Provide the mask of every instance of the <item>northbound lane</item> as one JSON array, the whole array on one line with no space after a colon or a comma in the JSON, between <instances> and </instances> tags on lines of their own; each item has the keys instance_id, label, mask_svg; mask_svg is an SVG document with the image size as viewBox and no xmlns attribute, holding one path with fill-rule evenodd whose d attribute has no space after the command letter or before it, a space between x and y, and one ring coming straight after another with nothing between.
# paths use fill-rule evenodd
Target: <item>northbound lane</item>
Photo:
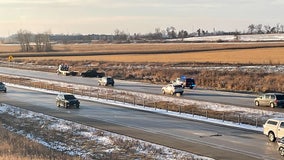
<instances>
[{"instance_id":1,"label":"northbound lane","mask_svg":"<svg viewBox=\"0 0 284 160\"><path fill-rule=\"evenodd\" d=\"M269 142L265 136L259 133L232 128L181 119L152 113L129 109L87 101L81 101L81 109L69 109L57 108L55 105L55 95L20 89L9 87L8 93L0 94L0 102L5 103L50 115L70 120L89 125L94 127L129 136L164 145L217 159L233 159L240 160L251 159L249 160L257 159L276 160L281 158L276 149L276 143Z\"/></svg>"}]
</instances>

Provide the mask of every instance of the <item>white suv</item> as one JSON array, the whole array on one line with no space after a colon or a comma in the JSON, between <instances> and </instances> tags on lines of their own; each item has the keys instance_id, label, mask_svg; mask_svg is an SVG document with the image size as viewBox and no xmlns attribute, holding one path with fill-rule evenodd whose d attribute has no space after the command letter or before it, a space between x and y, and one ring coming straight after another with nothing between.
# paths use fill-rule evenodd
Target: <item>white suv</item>
<instances>
[{"instance_id":1,"label":"white suv","mask_svg":"<svg viewBox=\"0 0 284 160\"><path fill-rule=\"evenodd\" d=\"M176 94L177 96L182 95L184 91L182 85L174 84L169 84L163 87L162 88L162 93L165 94L175 95Z\"/></svg>"},{"instance_id":2,"label":"white suv","mask_svg":"<svg viewBox=\"0 0 284 160\"><path fill-rule=\"evenodd\" d=\"M268 119L266 122L263 126L263 134L267 136L268 136L269 141L273 142L277 139L279 139L283 137L284 137L284 118L271 118L273 119Z\"/></svg>"}]
</instances>

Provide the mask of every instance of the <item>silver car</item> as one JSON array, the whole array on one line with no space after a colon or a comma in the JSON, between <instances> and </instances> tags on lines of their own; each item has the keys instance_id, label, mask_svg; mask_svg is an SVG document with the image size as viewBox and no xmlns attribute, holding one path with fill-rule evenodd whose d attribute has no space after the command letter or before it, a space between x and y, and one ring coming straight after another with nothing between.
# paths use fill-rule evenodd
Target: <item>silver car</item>
<instances>
[{"instance_id":1,"label":"silver car","mask_svg":"<svg viewBox=\"0 0 284 160\"><path fill-rule=\"evenodd\" d=\"M254 102L256 106L270 106L271 108L278 107L283 107L284 105L284 94L280 93L266 93L261 95L256 98L255 98Z\"/></svg>"},{"instance_id":2,"label":"silver car","mask_svg":"<svg viewBox=\"0 0 284 160\"><path fill-rule=\"evenodd\" d=\"M2 82L0 82L0 91L4 92L5 94L7 91L7 89L4 83Z\"/></svg>"}]
</instances>

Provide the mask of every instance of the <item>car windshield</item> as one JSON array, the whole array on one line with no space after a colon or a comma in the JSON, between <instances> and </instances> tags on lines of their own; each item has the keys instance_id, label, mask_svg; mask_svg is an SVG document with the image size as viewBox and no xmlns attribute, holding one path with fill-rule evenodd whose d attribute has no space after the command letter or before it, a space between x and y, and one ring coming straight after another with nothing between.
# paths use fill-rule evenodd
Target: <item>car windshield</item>
<instances>
[{"instance_id":1,"label":"car windshield","mask_svg":"<svg viewBox=\"0 0 284 160\"><path fill-rule=\"evenodd\" d=\"M182 88L182 86L180 85L174 85L174 88Z\"/></svg>"},{"instance_id":2,"label":"car windshield","mask_svg":"<svg viewBox=\"0 0 284 160\"><path fill-rule=\"evenodd\" d=\"M4 83L2 82L0 82L0 85L4 85Z\"/></svg>"},{"instance_id":3,"label":"car windshield","mask_svg":"<svg viewBox=\"0 0 284 160\"><path fill-rule=\"evenodd\" d=\"M75 95L64 95L64 97L66 100L75 99L77 99L73 96Z\"/></svg>"},{"instance_id":4,"label":"car windshield","mask_svg":"<svg viewBox=\"0 0 284 160\"><path fill-rule=\"evenodd\" d=\"M189 79L188 81L187 79L187 83L191 84L195 84L195 81L193 79Z\"/></svg>"},{"instance_id":5,"label":"car windshield","mask_svg":"<svg viewBox=\"0 0 284 160\"><path fill-rule=\"evenodd\" d=\"M279 100L284 100L284 95L276 95L278 101Z\"/></svg>"}]
</instances>

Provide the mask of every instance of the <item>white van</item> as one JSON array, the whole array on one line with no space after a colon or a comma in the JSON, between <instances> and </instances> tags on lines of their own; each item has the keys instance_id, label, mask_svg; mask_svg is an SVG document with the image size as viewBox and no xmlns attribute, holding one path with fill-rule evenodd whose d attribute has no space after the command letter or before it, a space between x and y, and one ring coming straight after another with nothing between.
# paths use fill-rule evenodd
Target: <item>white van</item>
<instances>
[{"instance_id":1,"label":"white van","mask_svg":"<svg viewBox=\"0 0 284 160\"><path fill-rule=\"evenodd\" d=\"M263 126L263 134L267 136L268 136L269 141L273 142L277 139L281 139L280 138L284 137L284 118L271 118L270 120L269 118Z\"/></svg>"}]
</instances>

